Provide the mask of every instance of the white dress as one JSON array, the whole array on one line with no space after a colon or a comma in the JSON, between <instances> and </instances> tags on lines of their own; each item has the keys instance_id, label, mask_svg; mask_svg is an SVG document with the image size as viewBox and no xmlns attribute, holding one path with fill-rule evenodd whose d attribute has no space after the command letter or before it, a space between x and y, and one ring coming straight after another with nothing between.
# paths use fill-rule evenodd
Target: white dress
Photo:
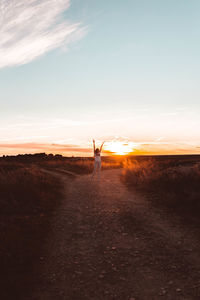
<instances>
[{"instance_id":1,"label":"white dress","mask_svg":"<svg viewBox=\"0 0 200 300\"><path fill-rule=\"evenodd\" d=\"M95 162L101 162L101 160L100 151L99 153L95 153L94 156L95 158Z\"/></svg>"}]
</instances>

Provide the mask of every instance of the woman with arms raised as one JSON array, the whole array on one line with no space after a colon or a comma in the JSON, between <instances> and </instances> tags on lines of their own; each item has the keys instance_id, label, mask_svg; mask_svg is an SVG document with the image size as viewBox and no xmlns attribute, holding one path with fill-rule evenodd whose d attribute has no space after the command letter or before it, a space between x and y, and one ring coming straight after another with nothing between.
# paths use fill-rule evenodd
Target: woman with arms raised
<instances>
[{"instance_id":1,"label":"woman with arms raised","mask_svg":"<svg viewBox=\"0 0 200 300\"><path fill-rule=\"evenodd\" d=\"M102 144L100 148L99 150L99 148L95 148L95 140L93 140L94 157L94 169L92 175L92 179L97 171L98 175L98 179L100 179L101 161L101 152L103 147L104 141Z\"/></svg>"}]
</instances>

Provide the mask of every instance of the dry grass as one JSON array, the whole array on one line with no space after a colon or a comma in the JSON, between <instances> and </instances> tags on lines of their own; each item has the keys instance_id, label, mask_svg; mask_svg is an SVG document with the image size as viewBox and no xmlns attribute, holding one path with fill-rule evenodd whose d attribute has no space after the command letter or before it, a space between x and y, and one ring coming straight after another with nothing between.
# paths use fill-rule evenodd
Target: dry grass
<instances>
[{"instance_id":1,"label":"dry grass","mask_svg":"<svg viewBox=\"0 0 200 300\"><path fill-rule=\"evenodd\" d=\"M42 166L51 169L55 168L59 168L65 170L78 174L88 174L92 172L94 167L94 162L92 158L74 158L76 159L71 159L56 161L55 160L49 161L42 163ZM102 158L102 162L101 164L102 170L117 168L121 167L122 165L120 161L114 158Z\"/></svg>"},{"instance_id":2,"label":"dry grass","mask_svg":"<svg viewBox=\"0 0 200 300\"><path fill-rule=\"evenodd\" d=\"M0 293L0 298L5 300L8 299L28 299L28 293L36 282L39 275L38 264L39 266L40 257L45 255L44 242L45 238L50 232L52 213L56 210L60 203L62 198L62 186L61 182L52 176L41 171L36 167L21 163L12 162L0 162L0 212L1 216L0 227L0 237L1 241L0 250L1 255L0 266L1 271L0 278L1 282Z\"/></svg>"},{"instance_id":3,"label":"dry grass","mask_svg":"<svg viewBox=\"0 0 200 300\"><path fill-rule=\"evenodd\" d=\"M150 192L157 196L156 201L157 203L164 204L169 207L178 208L182 208L192 210L200 209L200 167L198 164L185 166L181 164L177 165L173 162L169 161L159 162L150 158L149 160L139 162L127 160L124 164L124 169L122 178L123 182L127 184L131 188L136 189L140 191Z\"/></svg>"},{"instance_id":4,"label":"dry grass","mask_svg":"<svg viewBox=\"0 0 200 300\"><path fill-rule=\"evenodd\" d=\"M30 214L54 209L55 205L55 201L61 197L61 189L62 191L61 183L55 178L47 174L45 174L36 167L32 166L32 167L27 168L21 164L14 165L0 165L0 208L1 214L25 214L23 213Z\"/></svg>"}]
</instances>

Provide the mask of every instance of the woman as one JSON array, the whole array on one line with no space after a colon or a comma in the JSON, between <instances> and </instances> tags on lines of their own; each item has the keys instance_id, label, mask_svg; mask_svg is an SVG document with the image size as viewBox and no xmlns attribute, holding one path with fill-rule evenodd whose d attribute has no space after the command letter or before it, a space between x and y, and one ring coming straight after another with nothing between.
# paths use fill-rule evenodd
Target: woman
<instances>
[{"instance_id":1,"label":"woman","mask_svg":"<svg viewBox=\"0 0 200 300\"><path fill-rule=\"evenodd\" d=\"M98 179L100 179L101 162L101 152L103 147L104 141L102 144L100 148L99 150L99 148L95 148L95 140L93 140L94 157L94 169L92 175L92 179L95 174L97 170L98 174Z\"/></svg>"}]
</instances>

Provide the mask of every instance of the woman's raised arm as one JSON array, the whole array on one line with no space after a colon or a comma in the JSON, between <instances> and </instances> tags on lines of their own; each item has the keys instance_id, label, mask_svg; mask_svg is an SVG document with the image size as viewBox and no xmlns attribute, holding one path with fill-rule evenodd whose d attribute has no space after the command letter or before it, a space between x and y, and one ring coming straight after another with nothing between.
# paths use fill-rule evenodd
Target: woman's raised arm
<instances>
[{"instance_id":1,"label":"woman's raised arm","mask_svg":"<svg viewBox=\"0 0 200 300\"><path fill-rule=\"evenodd\" d=\"M95 154L95 140L93 138L93 148Z\"/></svg>"},{"instance_id":2,"label":"woman's raised arm","mask_svg":"<svg viewBox=\"0 0 200 300\"><path fill-rule=\"evenodd\" d=\"M100 153L102 150L103 146L105 142L103 142L100 148Z\"/></svg>"}]
</instances>

